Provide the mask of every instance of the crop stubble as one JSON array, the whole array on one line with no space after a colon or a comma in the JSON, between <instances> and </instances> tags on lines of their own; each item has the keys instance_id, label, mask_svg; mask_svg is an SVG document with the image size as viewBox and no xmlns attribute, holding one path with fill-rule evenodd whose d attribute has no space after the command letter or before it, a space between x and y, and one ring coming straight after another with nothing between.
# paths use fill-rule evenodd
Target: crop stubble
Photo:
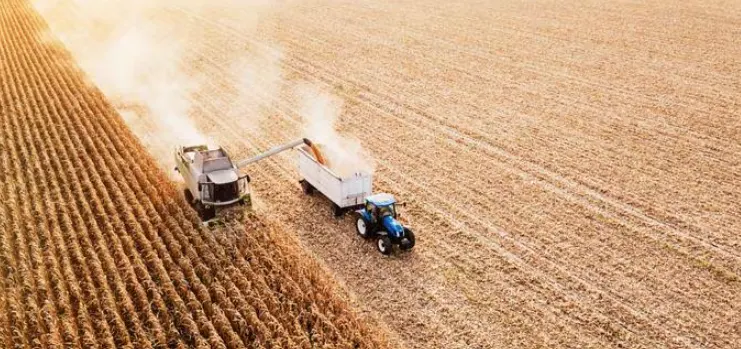
<instances>
[{"instance_id":1,"label":"crop stubble","mask_svg":"<svg viewBox=\"0 0 741 349\"><path fill-rule=\"evenodd\" d=\"M326 221L326 200L301 198L290 154L280 156L250 169L257 193L271 193L264 212L276 225L298 231L303 241L357 296L357 303L386 320L408 347L526 346L590 347L733 347L739 344L739 279L741 264L737 232L739 225L738 79L732 78L739 46L731 44L740 9L666 1L643 5L555 2L537 2L529 8L513 3L442 5L424 0L401 3L309 1L264 22L261 32L284 48L283 70L289 81L310 80L347 100L339 128L359 138L378 160L377 188L393 192L411 203L407 213L421 240L416 252L390 260L377 256L371 247L353 238L350 219ZM192 102L201 127L239 155L245 156L301 134L299 108L289 90L276 97L249 86L244 103L269 102L269 115L258 128L227 118L235 93L225 86L239 86L219 60L231 53L219 41L242 39L254 54L269 56L278 54L214 17L173 9L158 18L200 31L207 38L188 53L212 79Z\"/></svg>"},{"instance_id":2,"label":"crop stubble","mask_svg":"<svg viewBox=\"0 0 741 349\"><path fill-rule=\"evenodd\" d=\"M289 80L310 80L347 100L340 129L359 137L378 161L376 186L411 202L406 213L420 241L414 253L387 260L352 235L351 220L328 221L327 201L301 197L289 154L250 168L257 194L271 194L263 203L270 228L298 232L302 242L356 295L355 304L385 321L407 347L735 347L739 346L739 225L739 97L737 29L741 10L730 3L660 1L648 4L587 2L479 3L442 4L422 0L392 3L307 1L262 23L262 32L285 49L282 67ZM0 289L14 296L1 305L9 311L1 319L8 340L28 341L27 333L45 333L46 319L27 319L29 310L82 314L63 323L44 340L63 338L83 342L101 333L119 336L122 315L134 307L140 323L148 316L142 295L111 313L101 313L99 304L117 304L116 282L88 295L78 285L109 285L89 274L106 268L108 252L91 251L92 241L122 241L109 247L137 272L122 278L133 291L137 281L152 293L150 276L163 282L160 309L175 309L171 319L154 310L148 321L161 323L169 341L185 328L205 345L239 341L242 319L257 327L252 313L230 311L248 302L255 310L278 306L275 291L300 297L303 287L318 287L302 278L287 286L279 281L287 274L271 272L253 294L249 286L254 274L248 261L275 250L249 249L250 243L224 231L190 244L192 232L181 227L193 215L156 200L178 195L152 187L159 177L126 171L138 157L106 151L108 140L96 140L94 135L120 136L116 118L105 132L86 121L68 122L69 128L88 127L87 137L58 135L52 126L67 119L56 117L38 125L49 133L29 133L44 149L29 149L30 155L56 151L47 137L99 151L106 168L124 172L128 185L120 190L110 173L65 177L64 162L57 165L58 181L5 186L2 192L19 204L0 211L4 218L39 209L18 201L26 191L52 194L60 203L70 199L78 205L58 206L58 220L65 227L56 239L55 262L39 264L31 225L5 223L0 257L17 271L33 269L35 280L5 279ZM270 56L276 53L212 15L169 9L156 19L204 31L207 41L192 44L188 55L201 60L198 68L212 77L192 102L199 125L241 156L300 135L301 125L297 103L288 91L276 97L256 89L246 90L241 103L267 104L270 116L258 127L225 118L236 94L225 86L238 86L220 60L231 52L218 42L240 40L251 46L252 54ZM61 265L65 283L52 288L58 304L51 309L26 291L46 288ZM59 97L44 89L33 108L46 115L65 113ZM88 216L112 214L118 218L92 224L78 243L73 224ZM4 121L3 148L24 151L12 121ZM24 179L18 154L3 160L6 178ZM231 255L242 256L223 274L211 271L216 261ZM5 100L37 90L16 86L3 81ZM289 332L303 328L281 312L274 317ZM98 201L82 200L86 192L98 193L94 182L108 188ZM89 312L80 301L71 307L63 300L87 298L98 299ZM121 213L105 202L121 199L131 204ZM95 164L72 152L67 157L92 168ZM23 60L2 65L10 73L26 64ZM136 336L110 338L108 344L132 342ZM273 253L272 257L291 270L291 259ZM267 337L277 333L268 325L259 328ZM225 246L213 255L201 246ZM56 99L60 107L44 105L45 98ZM94 105L107 105L96 91ZM23 251L11 249L20 242L29 246ZM141 216L157 217L140 223Z\"/></svg>"},{"instance_id":3,"label":"crop stubble","mask_svg":"<svg viewBox=\"0 0 741 349\"><path fill-rule=\"evenodd\" d=\"M58 46L41 41L46 25L25 1L7 1L0 4L2 81L0 113L2 163L0 187L4 200L0 208L1 235L0 253L3 269L0 341L3 347L217 347L228 348L265 347L383 347L384 335L363 326L344 301L333 293L337 288L296 245L295 241L254 218L243 226L211 230L201 228L194 213L121 121L101 93L87 83L66 52Z\"/></svg>"}]
</instances>

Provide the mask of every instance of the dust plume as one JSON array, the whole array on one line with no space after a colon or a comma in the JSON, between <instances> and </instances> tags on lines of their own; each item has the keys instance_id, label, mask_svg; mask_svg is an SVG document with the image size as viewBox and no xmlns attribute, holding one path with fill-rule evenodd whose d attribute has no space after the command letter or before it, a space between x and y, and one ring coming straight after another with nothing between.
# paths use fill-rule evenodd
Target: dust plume
<instances>
[{"instance_id":1,"label":"dust plume","mask_svg":"<svg viewBox=\"0 0 741 349\"><path fill-rule=\"evenodd\" d=\"M284 87L285 81L281 65L283 57L282 51L279 47L266 45L259 53L234 59L229 71L231 77L235 78L234 87L234 93L227 102L227 113L226 117L232 120L238 120L245 129L253 133L258 132L261 121L269 115L268 109L279 99L281 89Z\"/></svg>"},{"instance_id":2,"label":"dust plume","mask_svg":"<svg viewBox=\"0 0 741 349\"><path fill-rule=\"evenodd\" d=\"M91 81L103 92L132 130L164 167L169 168L173 148L178 145L214 143L202 134L191 118L197 93L211 87L205 86L206 76L202 76L198 69L191 69L200 59L192 52L204 52L198 45L208 41L201 31L189 25L182 25L186 13L200 14L214 18L243 34L255 31L259 17L276 7L276 2L267 0L224 0L216 2L205 0L164 1L124 0L99 1L93 0L34 0L34 5L50 26L49 41L56 37L62 42ZM225 44L232 48L229 57L218 63L233 67L231 74L237 77L235 89L239 92L228 102L226 117L252 118L245 125L255 124L255 115L260 115L263 102L243 103L246 91L255 91L260 85L262 93L274 93L282 78L279 69L280 53L265 57L244 57L241 46Z\"/></svg>"},{"instance_id":3,"label":"dust plume","mask_svg":"<svg viewBox=\"0 0 741 349\"><path fill-rule=\"evenodd\" d=\"M343 103L341 99L312 85L300 84L296 88L296 92L300 105L300 111L303 121L303 131L305 136L321 146L322 153L328 161L330 168L339 175L344 177L360 171L372 173L374 169L374 163L369 153L364 150L359 140L340 134L337 129L336 124L341 114Z\"/></svg>"},{"instance_id":4,"label":"dust plume","mask_svg":"<svg viewBox=\"0 0 741 349\"><path fill-rule=\"evenodd\" d=\"M179 68L182 64L185 37L172 38L173 29L148 19L159 10L150 1L37 0L33 3L49 25L52 32L65 46L91 81L104 93L134 132L158 160L170 159L172 150L176 144L206 143L207 139L200 133L189 117L191 105L189 96L198 89L199 79L183 73Z\"/></svg>"},{"instance_id":5,"label":"dust plume","mask_svg":"<svg viewBox=\"0 0 741 349\"><path fill-rule=\"evenodd\" d=\"M289 87L282 71L283 49L254 39L260 17L277 11L290 1L252 0L222 0L215 2L204 0L164 0L155 2L142 0L35 0L34 4L51 28L50 39L59 38L89 78L109 99L130 128L166 171L171 168L173 148L178 145L215 144L218 139L210 139L201 132L191 117L203 104L216 108L224 114L215 116L238 121L242 128L250 133L260 133L260 125L270 114L275 103L280 103L283 89ZM341 112L342 102L332 95L306 83L299 83L296 88L305 127L303 134L321 144L332 167L338 174L347 175L357 171L373 171L373 163L358 141L338 134L335 124ZM240 35L210 35L198 24L217 17L218 25ZM207 67L223 67L219 71L228 77L215 78L203 70ZM211 55L214 45L222 49L218 55ZM206 129L213 130L214 125L201 125ZM221 134L217 129L212 137Z\"/></svg>"}]
</instances>

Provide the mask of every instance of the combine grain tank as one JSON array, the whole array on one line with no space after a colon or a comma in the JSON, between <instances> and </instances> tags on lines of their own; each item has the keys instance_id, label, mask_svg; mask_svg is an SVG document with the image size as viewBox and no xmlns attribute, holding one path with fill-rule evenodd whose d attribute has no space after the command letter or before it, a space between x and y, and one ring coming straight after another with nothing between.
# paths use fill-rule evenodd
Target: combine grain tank
<instances>
[{"instance_id":1,"label":"combine grain tank","mask_svg":"<svg viewBox=\"0 0 741 349\"><path fill-rule=\"evenodd\" d=\"M303 178L300 182L305 193L310 194L317 190L326 196L333 204L333 209L335 216L339 216L349 210L357 209L364 206L364 199L372 193L372 174L361 172L356 172L349 176L340 176L318 161L314 154L318 153L317 149L308 146L297 147L298 161L298 169L299 173Z\"/></svg>"}]
</instances>

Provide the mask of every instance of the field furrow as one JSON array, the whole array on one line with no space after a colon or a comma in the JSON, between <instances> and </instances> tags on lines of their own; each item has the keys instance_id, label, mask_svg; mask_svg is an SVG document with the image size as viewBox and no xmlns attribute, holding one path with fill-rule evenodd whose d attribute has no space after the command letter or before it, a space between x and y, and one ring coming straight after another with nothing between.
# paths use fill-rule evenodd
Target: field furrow
<instances>
[{"instance_id":1,"label":"field furrow","mask_svg":"<svg viewBox=\"0 0 741 349\"><path fill-rule=\"evenodd\" d=\"M634 114L626 113L626 110L620 110L619 113L614 113L608 104L603 108L589 107L595 113L590 113L590 118L593 115L598 118L599 123L588 123L584 121L583 112L575 113L569 113L567 109L565 115L558 115L559 119L545 118L533 118L532 115L536 113L540 113L544 110L550 115L554 113L550 110L563 110L563 108L556 105L552 106L549 104L536 103L536 100L530 100L527 105L528 109L514 115L518 119L504 119L508 123L497 126L496 124L485 125L480 123L498 119L500 113L510 114L510 111L497 108L493 110L489 109L479 109L477 112L469 113L464 109L457 108L455 111L446 110L439 110L436 112L430 108L435 106L429 104L429 98L425 97L426 100L418 101L434 114L449 115L453 113L458 115L465 116L466 121L481 125L478 129L476 137L487 137L486 135L494 135L511 134L515 135L522 134L522 131L512 133L512 128L515 132L518 127L538 128L538 132L533 134L532 140L536 140L541 139L554 131L558 131L557 135L561 140L564 136L564 132L560 131L564 129L564 125L577 126L582 136L577 139L583 143L584 139L584 133L592 133L588 130L598 129L609 130L609 134L604 133L597 138L600 148L600 153L604 153L604 149L612 149L622 153L621 159L612 160L625 163L627 158L636 158L630 154L643 153L649 148L653 153L658 149L664 149L666 144L671 147L667 148L667 153L660 153L649 162L643 163L637 168L651 168L656 163L664 162L664 158L670 159L675 158L679 155L685 156L688 155L671 151L681 145L671 140L668 142L656 142L665 136L665 131L661 130L666 122L658 122L654 121L648 122L645 120L645 112L638 111ZM313 41L318 42L322 45L333 46L342 46L335 41L339 39L362 31L346 30L339 32L335 30L324 30L324 32L311 32L312 28L317 29L309 24L315 21L308 21L309 25L306 28L297 28L296 31L301 33L301 38L300 42L305 46ZM406 42L399 43L399 40L389 40L389 36L384 32L378 34L378 31L367 32L366 35L361 34L354 38L356 40L362 37L378 35L379 38L385 38L371 43L377 47L388 47L392 45L393 51L388 51L388 56L386 50L376 50L384 55L380 57L372 57L375 59L396 59L396 52L398 52L401 45L405 45L404 49L410 49ZM712 154L719 153L726 153L725 158L731 160L734 153L731 150L738 147L738 142L725 142L723 148L707 148L707 141L698 140L698 138L708 138L691 134L689 138L696 142L690 144L700 150L705 149ZM456 99L450 100L445 106L461 106L465 108L469 105L476 105L481 104L481 101L487 101L490 99L481 99L479 95L477 100L471 99L470 102L466 100L461 101L457 94L464 93L470 89L461 88L440 97L447 101L448 95ZM555 160L562 166L569 159L565 159L559 154L569 153L568 148L557 151L545 148L539 149L532 154L541 154L547 151L548 157L536 157L537 161L543 161L544 159L548 161ZM613 147L608 148L606 143L611 141L611 139L618 139L624 135L633 136L637 131L641 132L652 131L653 127L662 132L650 134L644 137L635 137L629 142L623 141ZM359 64L350 60L332 60L332 65L339 65L343 71L351 71L360 69L360 67L368 67L370 64ZM409 76L409 71L401 69L391 72L396 74L383 77L382 80L393 81L393 86L400 84L399 77ZM557 102L562 103L566 97L557 94L565 89L572 90L571 86L557 86L557 88L546 92L553 92L551 93L541 93L544 97L558 96ZM497 70L500 65L499 61L496 65L480 65L488 68L479 73L471 76L477 76L481 74L491 74L494 76L501 76L501 73ZM668 172L670 174L676 174L675 168L681 168L687 165L681 161L676 161L672 164L662 168L662 172ZM626 129L618 128L619 124L623 120L630 120L631 115L642 116L642 120L633 121L630 127ZM653 141L645 149L626 149L626 147L644 143L647 139ZM405 103L414 103L417 97L413 93L403 92ZM544 146L552 148L554 144L563 143L557 139L549 137L544 140ZM480 112L494 112L493 118L471 118L466 115L477 116ZM543 91L543 87L552 88L547 86L527 84L527 85L520 84L516 89L523 89L519 86L530 87L537 87L537 91ZM413 70L413 72L425 74L429 71L435 79L439 75L433 70ZM422 60L426 66L432 66L432 64L427 65L428 56L414 56L414 61ZM377 72L370 70L368 74L365 74L368 78L373 77L372 81L378 80ZM586 177L593 168L589 168L589 171L584 171L573 177L577 178ZM325 55L324 50L315 50L316 45L309 45L309 52L321 52ZM329 23L326 28L346 28L346 25L333 25ZM660 117L667 117L665 113L658 113L652 112L652 116ZM418 84L410 86L410 92L414 92L418 88ZM528 93L528 98L532 99L533 97L540 98L540 96L533 93ZM543 109L536 110L530 107L534 105L542 106ZM519 120L523 118L531 119L531 122L523 123ZM457 120L454 118L443 117L436 119L445 120ZM715 174L727 174L731 175L735 172L716 172ZM674 184L670 181L656 182L659 184ZM497 80L487 79L488 84L492 84L497 82ZM575 102L585 106L590 106L576 99ZM517 64L527 64L528 60L521 60ZM564 76L566 82L574 80L568 76ZM582 161L582 165L590 164L593 161ZM436 36L432 35L433 40L437 41L441 40ZM425 23L439 23L439 21L425 21ZM635 126L636 123L643 127L638 130ZM577 118L572 122L564 119L573 118ZM572 143L568 146L573 149L577 149ZM439 45L434 45L435 49L439 52ZM496 133L490 131L495 125ZM590 91L586 90L582 95L587 95ZM462 82L459 76L455 82ZM383 89L387 90L389 85L385 85ZM572 103L568 103L567 107L571 108ZM434 62L436 66L440 66L439 62ZM407 35L408 31L404 31L402 34ZM419 74L414 79L420 79ZM511 147L514 144L509 144L507 148ZM445 55L438 55L441 57L448 57ZM681 135L688 132L682 132L678 134ZM722 138L717 142L724 142ZM403 86L409 85L406 81ZM528 152L525 155L531 151L528 149L524 149ZM428 92L421 95L427 96ZM466 63L471 59L465 59ZM647 177L647 181L653 178ZM292 26L289 28L296 28L296 26ZM401 34L397 31L395 35ZM646 101L647 104L653 101ZM451 67L456 64L451 63ZM418 81L413 79L411 82ZM593 89L592 85L588 88ZM588 126L583 128L581 125ZM449 43L448 46L454 46ZM707 118L699 118L703 120ZM716 166L712 162L711 165ZM477 81L472 80L472 83ZM650 120L656 119L653 117ZM682 174L689 174L685 172Z\"/></svg>"},{"instance_id":2,"label":"field furrow","mask_svg":"<svg viewBox=\"0 0 741 349\"><path fill-rule=\"evenodd\" d=\"M650 247L654 242L650 239L637 245L642 246L647 242L648 250L645 252L635 252L635 245L627 245L623 243L623 240L615 238L613 242L607 242L596 240L592 240L584 243L589 249L580 253L584 260L573 260L573 252L566 254L561 253L548 257L544 260L545 264L542 262L537 263L538 269L545 268L552 268L557 273L565 274L573 280L577 285L582 284L586 285L592 295L601 297L607 295L610 302L618 307L615 309L626 308L626 315L617 315L610 310L601 310L607 314L618 319L627 315L630 322L636 321L647 322L648 325L655 330L658 336L663 336L664 332L668 337L661 337L665 339L675 337L673 333L666 333L664 327L664 322L674 320L670 319L651 320L652 315L643 311L639 311L636 309L643 309L653 303L660 303L665 301L656 301L650 299L649 289L666 290L670 292L669 299L676 299L676 297L681 297L687 299L683 302L688 306L696 302L696 296L686 293L688 292L680 287L687 282L680 279L657 276L655 286L646 285L645 276L638 276L645 281L641 289L637 289L633 292L640 292L641 297L636 297L635 294L631 295L612 294L590 284L588 280L596 280L608 278L613 282L621 282L622 278L631 274L640 275L642 270L645 266L646 262L641 261L639 258L649 258L651 249L661 248L663 242L660 239L656 247ZM482 202L454 202L450 203L449 210L454 210L455 214L460 215L471 221L483 223L480 234L486 235L492 232L492 230L509 235L513 232L502 232L494 222L481 222L481 218L476 217L484 217L486 213L500 208L497 206L482 206ZM589 263L588 260L601 259L605 260L604 253L621 245L624 250L613 258L618 259L624 259L626 255L632 255L635 261L632 263L635 267L628 269L623 267L616 276L605 275L607 270L595 274L590 271L594 268L593 263ZM414 173L413 169L414 159L421 159L425 160L425 150L445 148L438 145L425 144L423 140L410 142L408 146L401 150L402 153L409 151L409 157L407 157L409 168L394 172L401 173ZM520 241L508 239L511 245L520 253L535 254L528 257L529 261L545 252L550 255L554 253L552 249L545 247L553 241L551 239L542 241L534 252L533 245L520 240ZM609 229L624 229L622 217L616 215L601 208L595 208L588 201L584 205L591 210L596 212L598 217L605 215L610 218L601 218L607 221L601 224L601 227L592 227L587 229L596 229L600 230ZM215 115L215 117L209 117L211 123L217 123L224 129L236 129L240 127L239 123L218 122L218 115L224 115L227 110L215 108L216 109L206 109L202 114L209 115ZM430 198L435 198L435 192L445 189L442 184L437 191L434 185L428 190L419 187L413 188L414 192L427 195L425 200L430 201ZM545 185L551 192L560 196L564 196L570 201L575 200L573 195L561 188L555 187L551 184L546 183ZM435 156L439 159L456 159L465 158L465 154L460 152L447 155L441 154L439 150ZM214 88L212 96L207 96L208 100L212 100L214 96L220 96L227 95L226 91L218 89L218 85L211 85ZM480 197L476 191L476 187L472 187L468 192L459 196L470 199ZM487 173L509 171L506 167L502 168L501 166L489 169L481 168L479 172ZM355 120L348 120L346 125L351 128L368 131L374 127L366 128L359 124L352 123ZM649 229L649 231L643 230L643 224L633 226L639 234L649 234L649 237L655 233ZM413 134L413 132L401 132L400 134L387 136L389 141ZM278 142L291 136L290 132L277 133L278 135L273 142ZM712 301L708 301L705 305L705 309L697 310L703 313L707 313L708 309L712 309L717 305ZM289 125L272 122L276 130L290 129L293 125ZM281 174L290 178L291 169L290 165L284 165ZM685 259L688 252L686 251L678 253L677 263L681 264ZM700 268L699 275L695 275L687 278L708 277L713 277L712 273L704 273ZM436 205L446 205L446 201L450 202L450 197L443 198L439 196L439 202L435 202ZM449 173L455 170L456 167L466 167L454 165L448 168L441 168L441 172ZM681 322L688 321L692 321L691 317L676 324L674 329L681 331L684 326ZM279 110L279 115L292 114L296 115L296 111L289 110ZM636 300L644 300L647 302L634 307L627 304L633 302ZM483 239L484 245L492 246L491 242L502 243L499 241L488 239ZM460 182L465 183L475 182L474 178L459 178ZM414 183L419 183L422 179L412 180L407 181L407 186L414 187ZM381 141L376 144L371 142L371 146L375 149L383 149ZM511 192L493 196L499 198L510 196L516 193ZM617 289L631 288L632 283L626 280L626 283ZM560 266L565 260L575 264L565 268ZM584 309L593 309L595 305L586 303L581 306ZM578 268L580 267L585 268L576 274L566 270L573 270L574 267ZM681 272L668 270L666 275L681 275ZM644 332L648 329L646 327L634 329L634 332ZM584 238L579 235L574 235L572 240L577 241ZM265 130L262 130L258 137L265 140ZM404 123L407 127L413 129L416 124L408 123ZM209 73L213 76L218 76L217 68ZM255 92L258 98L269 98L269 96L262 96L259 92ZM441 162L430 158L425 161L431 163ZM515 202L509 203L506 202L498 205L508 206L515 204ZM453 209L455 207L467 207L466 211ZM234 139L239 139L239 132L233 132ZM265 148L269 143L263 143L258 145L259 148ZM210 53L220 51L212 45ZM673 287L666 284L667 280L673 280ZM532 214L534 210L522 212L521 214ZM591 295L587 297L578 297L575 299L590 299ZM497 201L489 201L488 205L495 205ZM491 182L497 183L496 179L487 178ZM200 60L209 60L204 56L200 56ZM391 111L392 109L388 109L389 116L394 116ZM517 220L506 222L514 225ZM468 227L478 230L476 227L478 224ZM717 269L719 273L723 273L723 268ZM738 267L735 263L730 265L734 268ZM202 17L196 22L203 23ZM220 57L224 54L222 52L215 56ZM218 64L212 64L212 67L218 67ZM425 134L424 130L416 134ZM231 145L233 141L229 141L225 143ZM730 293L730 291L731 286L726 286ZM221 130L220 134L223 135L225 132ZM404 181L403 175L399 180ZM588 220L592 215L587 214ZM563 229L566 233L570 229ZM384 120L384 122L389 122L392 120ZM422 122L418 124L424 125L426 123ZM229 105L227 101L222 103ZM389 151L393 147L387 147ZM584 227L576 231L586 229ZM605 246L599 249L599 245ZM525 219L525 216L518 219ZM353 110L349 112L353 115ZM518 173L513 173L513 175L518 175ZM589 254L594 252L594 256ZM731 262L735 261L732 257ZM192 22L191 25L197 25ZM396 155L400 152L397 150ZM470 164L467 168L471 168ZM447 188L449 192L451 188ZM533 200L537 203L537 199ZM719 281L723 282L723 278ZM600 244L595 246L595 243ZM221 137L222 141L225 139Z\"/></svg>"},{"instance_id":3,"label":"field furrow","mask_svg":"<svg viewBox=\"0 0 741 349\"><path fill-rule=\"evenodd\" d=\"M460 53L467 53L444 35L428 35L429 31L394 31L400 23L370 20L364 16L341 17L358 9L356 4L285 14L264 32L278 37L289 53L282 66L292 79L316 82L350 102L340 128L359 136L385 131L362 141L382 158L377 183L401 196L426 201L422 208L412 204L414 215L439 217L461 230L455 233L466 239L444 240L460 248L435 247L439 262L451 259L453 251L473 246L489 253L466 252L471 258L458 263L467 274L481 267L483 254L515 259L519 272L545 282L545 288L529 287L548 304L564 296L573 303L557 317L564 323L595 323L597 338L619 326L627 329L618 341L639 333L650 338L643 346L669 341L691 347L728 333L712 325L720 320L716 308L736 309L739 299L734 296L740 265L733 230L708 230L708 226L661 214L631 193L609 193L617 185L600 183L586 171L575 172L562 165L579 167L586 163L565 149L570 147L599 158L604 165L629 161L637 154L651 154L651 162L634 166L657 180L688 174L683 166L726 168L712 174L712 180L725 184L739 181L732 169L738 144L719 134L709 136L700 132L714 130L715 124L663 128L661 121L624 119L625 111L598 113L611 105L566 99L548 85L526 85L531 96L537 91L563 106L552 104L561 113L577 106L573 121L533 117L534 109L521 109L512 115L531 118L532 122L517 127L537 126L538 147L493 135L492 128L508 129L512 120L503 118L500 124L484 124L483 109L472 110L471 118L451 118L451 112L416 106L430 104L429 98L423 99L397 86L412 86L414 79L440 79L429 67L437 66L467 74L471 83L495 83L498 70L486 70L477 75L443 55L420 55L412 58L425 66L409 71L392 64L380 72L373 60L395 60L402 52L427 52L431 49L412 49L400 39L424 41ZM224 65L232 49L221 43L241 36L259 56L277 55L251 36L230 28L227 21L218 21L193 13L175 11L164 17L176 25L196 28L211 40L193 45L192 58L212 79L194 99L200 126L230 148L247 155L300 134L302 123L290 95L276 96L256 90L233 92L239 81ZM292 194L279 197L279 203L266 203L275 213L302 204L290 197L297 192L294 171L288 155L267 161L269 169L256 168L251 172L267 183L259 188L272 193L279 186ZM649 105L659 100L634 90L560 74L551 76L584 84L558 87L584 92L595 88ZM240 103L229 100L235 96L246 99L242 104L268 104L270 117L259 128L223 117ZM330 47L349 47L346 38L388 56L356 55L341 61ZM309 246L339 245L291 223L286 224L305 233ZM701 160L690 163L680 160L677 147L699 152ZM413 217L423 230L438 229L441 222ZM575 142L598 144L610 154L590 152ZM612 138L623 133L639 148L625 148L624 140L610 144ZM734 219L737 210L730 200L718 203L727 207L726 219ZM311 210L276 215L281 223L291 222L290 218ZM561 166L555 168L530 154L542 154ZM583 124L582 112L593 112L595 124ZM676 182L663 180L658 191L671 191ZM322 257L345 267L333 253L325 253ZM656 116L673 121L674 114L659 111ZM489 273L479 287L500 276ZM708 138L724 147L706 147ZM733 335L715 345L739 340ZM475 89L461 88L450 93L467 93ZM336 269L344 280L355 277ZM509 69L522 69L521 63L513 63ZM326 231L319 219L313 226ZM428 169L419 172L419 163L427 164ZM466 102L447 100L451 106ZM415 281L397 276L409 285ZM465 314L466 304L456 307ZM393 142L404 139L403 148ZM427 178L431 172L445 175ZM490 212L508 212L496 217ZM355 292L366 292L359 285ZM500 60L498 56L480 58ZM442 21L424 21L433 25Z\"/></svg>"},{"instance_id":4,"label":"field furrow","mask_svg":"<svg viewBox=\"0 0 741 349\"><path fill-rule=\"evenodd\" d=\"M740 346L741 212L741 113L740 47L741 7L731 1L480 1L445 3L427 0L379 1L304 0L287 2L236 1L90 2L66 0L8 0L0 3L0 274L0 347L171 348L500 348L735 348ZM172 143L190 138L191 125L199 137L225 147L234 159L246 158L297 137L313 138L319 125L357 142L373 163L374 191L391 193L405 203L401 220L413 227L418 241L412 252L383 256L354 233L355 217L332 218L330 201L321 194L302 195L294 152L286 152L248 166L254 207L244 217L206 228L185 199L179 174L172 172ZM342 106L320 105L325 98Z\"/></svg>"},{"instance_id":5,"label":"field furrow","mask_svg":"<svg viewBox=\"0 0 741 349\"><path fill-rule=\"evenodd\" d=\"M404 102L396 102L395 97L385 94L381 94L376 101L376 103L390 104L396 109L408 109L409 114L421 119L420 125L431 125L423 118L431 118L438 123L442 123L449 131L452 130L457 133L461 132L464 137L468 138L468 142L477 148L483 147L495 150L497 155L506 157L507 161L517 161L516 166L524 168L529 171L539 174L562 185L575 186L583 186L582 182L586 177L587 173L581 171L574 176L568 176L571 178L564 178L556 172L542 167L542 165L534 162L522 161L520 154L525 154L530 153L533 149L520 149L512 148L513 145L510 140L505 142L491 138L489 130L494 126L498 129L509 129L518 124L513 124L512 120L506 120L507 124L497 125L486 125L482 124L477 120L466 120L466 124L472 124L473 127L462 127L458 124L454 124L448 120L456 120L446 117L439 116L432 113L423 111L410 105L416 96L412 95L403 97ZM663 159L673 157L668 152L680 145L670 139L667 141L657 142L642 149L626 149L624 144L609 146L604 140L608 140L615 137L608 135L599 135L599 137L589 137L584 134L565 129L564 125L574 124L566 121L565 123L562 117L557 123L552 123L548 120L539 121L535 123L531 121L524 124L525 128L535 125L543 125L544 132L539 131L530 139L537 140L542 139L544 149L538 149L538 154L542 154L548 152L548 159L554 159L558 160L561 166L570 162L569 159L563 159L561 154L566 151L556 151L544 147L553 147L554 143L563 143L564 136L568 135L572 138L577 138L581 142L590 138L596 142L600 143L601 148L618 152L621 156L612 158L609 162L625 162L630 154L645 153L650 149L655 153L658 145L658 149L664 148L663 144L669 144L674 148L667 148L667 153L659 154L656 160L636 166L644 171L646 169L655 168L658 169L651 174L655 176L662 175L668 171L669 176L678 174L673 170L681 161L669 162L667 166L657 167ZM616 206L616 208L651 224L657 223L668 225L672 234L687 236L694 240L698 240L705 248L719 244L734 246L737 242L727 239L735 237L735 235L720 236L709 240L702 238L699 239L692 234L688 234L676 228L677 225L687 226L685 222L679 221L675 218L670 217L661 219L669 219L670 223L660 222L655 218L633 207L608 196L604 195L605 191L604 185L593 185L576 189L584 192L589 195L588 199L597 201L603 204L612 205ZM316 33L312 33L307 30L297 30L296 33L302 33L296 41L304 46L308 43L313 41L325 46L332 46L339 45L330 41L325 42L317 37L323 37ZM635 126L625 129L617 128L615 122L609 121L594 125L590 125L591 129L599 128L603 128L610 131L611 135L620 134L632 134L635 130ZM640 143L640 139L654 139L665 136L659 134L649 134L641 138L636 137L630 145ZM718 172L725 177L718 178L718 180L729 180L738 179L737 175L733 172ZM367 81L373 81L377 83L378 79L374 71L369 70L365 75ZM715 247L714 249L738 258L738 254L734 253L732 249ZM546 132L558 131L558 140L554 138L543 138ZM387 90L399 82L392 84L383 84L380 89L374 89L375 91L382 90ZM364 84L351 80L349 82L355 84L364 90L370 88ZM531 112L514 114L519 118L525 118L534 119L528 116ZM392 79L398 76L404 76L405 71L397 71L388 79ZM716 166L723 163L718 163L714 161L702 165L709 166ZM599 108L589 107L599 115L603 115ZM729 155L726 158L730 159L735 153L727 150L723 150ZM698 228L690 226L692 233L699 234ZM343 78L334 84L336 86L346 82ZM385 41L378 40L377 47L381 47ZM656 121L649 124L642 122L643 125L648 126L656 125ZM352 67L363 66L369 66L366 64L353 64ZM326 68L313 66L320 70L326 70ZM331 37L337 37L336 33L332 32ZM442 116L450 113L448 112L442 112ZM493 83L495 80L490 80L486 83ZM565 144L572 148L574 144ZM546 107L546 111L553 108ZM563 96L558 99L562 102ZM508 114L511 111L502 111ZM616 120L613 116L610 120ZM491 119L485 119L489 123ZM665 184L671 184L671 182L665 182ZM626 197L622 193L620 197ZM358 40L361 36L354 38ZM319 52L326 52L320 49ZM324 34L325 38L329 34ZM330 76L335 76L333 72ZM604 117L602 120L608 121ZM579 122L583 123L583 118ZM460 113L461 109L456 111Z\"/></svg>"}]
</instances>

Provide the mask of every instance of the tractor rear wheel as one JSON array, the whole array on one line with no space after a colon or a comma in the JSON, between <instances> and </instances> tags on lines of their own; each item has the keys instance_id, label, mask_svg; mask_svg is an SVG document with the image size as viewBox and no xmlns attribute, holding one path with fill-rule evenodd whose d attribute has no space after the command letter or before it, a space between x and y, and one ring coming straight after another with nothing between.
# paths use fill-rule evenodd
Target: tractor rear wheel
<instances>
[{"instance_id":1,"label":"tractor rear wheel","mask_svg":"<svg viewBox=\"0 0 741 349\"><path fill-rule=\"evenodd\" d=\"M402 241L399 247L403 250L408 250L412 249L415 245L415 238L414 234L411 229L405 227L404 229L405 237Z\"/></svg>"},{"instance_id":2,"label":"tractor rear wheel","mask_svg":"<svg viewBox=\"0 0 741 349\"><path fill-rule=\"evenodd\" d=\"M393 245L390 239L386 236L379 236L378 240L377 241L377 248L379 252L385 255L389 255L391 254L393 249Z\"/></svg>"},{"instance_id":3,"label":"tractor rear wheel","mask_svg":"<svg viewBox=\"0 0 741 349\"><path fill-rule=\"evenodd\" d=\"M362 215L358 214L357 216L356 225L356 233L364 239L367 239L371 237L372 233L371 234L370 228L365 220Z\"/></svg>"}]
</instances>

